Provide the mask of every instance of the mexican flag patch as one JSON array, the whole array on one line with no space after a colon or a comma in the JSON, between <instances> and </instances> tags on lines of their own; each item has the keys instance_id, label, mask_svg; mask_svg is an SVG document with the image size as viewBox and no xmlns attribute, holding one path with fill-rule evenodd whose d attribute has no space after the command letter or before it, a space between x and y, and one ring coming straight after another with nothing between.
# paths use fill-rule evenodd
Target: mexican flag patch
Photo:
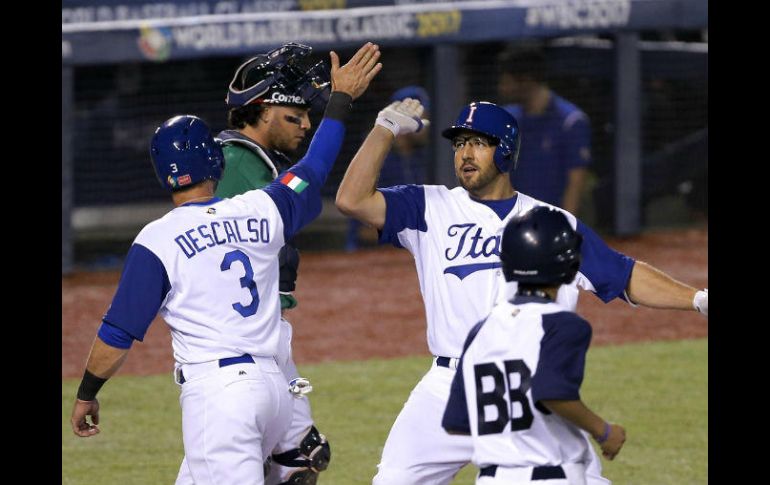
<instances>
[{"instance_id":1,"label":"mexican flag patch","mask_svg":"<svg viewBox=\"0 0 770 485\"><path fill-rule=\"evenodd\" d=\"M310 184L289 171L281 178L280 182L290 188L297 193L300 193Z\"/></svg>"}]
</instances>

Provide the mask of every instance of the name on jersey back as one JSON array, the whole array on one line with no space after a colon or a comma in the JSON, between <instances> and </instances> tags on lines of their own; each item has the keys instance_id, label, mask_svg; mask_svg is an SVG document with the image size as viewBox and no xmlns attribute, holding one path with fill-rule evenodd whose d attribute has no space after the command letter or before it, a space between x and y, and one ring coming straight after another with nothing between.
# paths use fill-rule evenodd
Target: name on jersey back
<instances>
[{"instance_id":1,"label":"name on jersey back","mask_svg":"<svg viewBox=\"0 0 770 485\"><path fill-rule=\"evenodd\" d=\"M210 247L228 243L269 243L270 239L269 221L265 219L250 218L244 221L237 219L213 221L190 229L176 236L174 240L184 253L188 259Z\"/></svg>"}]
</instances>

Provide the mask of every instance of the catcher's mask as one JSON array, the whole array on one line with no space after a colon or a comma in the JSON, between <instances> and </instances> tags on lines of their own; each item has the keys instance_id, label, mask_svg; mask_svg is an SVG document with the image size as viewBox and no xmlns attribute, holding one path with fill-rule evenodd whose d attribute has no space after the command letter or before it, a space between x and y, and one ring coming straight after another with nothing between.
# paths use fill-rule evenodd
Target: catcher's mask
<instances>
[{"instance_id":1,"label":"catcher's mask","mask_svg":"<svg viewBox=\"0 0 770 485\"><path fill-rule=\"evenodd\" d=\"M308 67L307 58L312 51L311 47L296 43L288 43L265 54L261 54L247 61L238 68L229 86L226 102L230 108L239 107L254 103L286 105L323 109L328 101L330 90L329 73L322 61Z\"/></svg>"}]
</instances>

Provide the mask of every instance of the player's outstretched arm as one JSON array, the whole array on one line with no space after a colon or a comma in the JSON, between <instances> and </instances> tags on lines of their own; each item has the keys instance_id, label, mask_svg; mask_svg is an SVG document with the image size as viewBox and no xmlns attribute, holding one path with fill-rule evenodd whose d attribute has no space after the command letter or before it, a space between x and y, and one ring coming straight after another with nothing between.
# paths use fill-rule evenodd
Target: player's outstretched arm
<instances>
[{"instance_id":1,"label":"player's outstretched arm","mask_svg":"<svg viewBox=\"0 0 770 485\"><path fill-rule=\"evenodd\" d=\"M417 132L430 122L422 117L424 109L418 100L407 98L405 100L393 102L379 113L374 126L354 157L349 166L338 190L335 203L340 212L376 228L380 229L384 226L386 213L386 204L384 196L375 189L385 159L391 148L394 140L397 135Z\"/></svg>"},{"instance_id":2,"label":"player's outstretched arm","mask_svg":"<svg viewBox=\"0 0 770 485\"><path fill-rule=\"evenodd\" d=\"M284 175L270 184L264 189L275 202L284 223L284 236L287 240L302 228L316 218L321 211L321 188L325 182L339 153L345 132L344 121L350 110L352 101L363 94L376 74L381 70L382 65L377 62L380 56L379 47L375 44L367 43L358 50L348 63L340 67L337 53L331 52L331 66L332 91L322 119L305 156Z\"/></svg>"},{"instance_id":3,"label":"player's outstretched arm","mask_svg":"<svg viewBox=\"0 0 770 485\"><path fill-rule=\"evenodd\" d=\"M627 288L627 294L633 303L655 308L690 310L696 309L708 317L708 290L702 291L678 281L665 273L650 265L640 261L635 262Z\"/></svg>"},{"instance_id":4,"label":"player's outstretched arm","mask_svg":"<svg viewBox=\"0 0 770 485\"><path fill-rule=\"evenodd\" d=\"M332 92L324 114L324 118L312 140L308 151L303 159L299 161L295 167L307 171L317 185L324 183L341 148L344 132L344 121L348 114L351 106L351 102L361 96L367 89L371 81L382 68L382 64L378 62L380 56L379 45L368 42L358 50L344 66L339 66L339 57L334 51L330 51Z\"/></svg>"},{"instance_id":5,"label":"player's outstretched arm","mask_svg":"<svg viewBox=\"0 0 770 485\"><path fill-rule=\"evenodd\" d=\"M589 433L601 446L604 457L611 460L617 455L626 439L625 430L622 426L608 423L592 411L580 400L542 400L541 403L553 412Z\"/></svg>"},{"instance_id":6,"label":"player's outstretched arm","mask_svg":"<svg viewBox=\"0 0 770 485\"><path fill-rule=\"evenodd\" d=\"M129 349L124 349L113 347L107 344L98 337L96 337L91 349L83 379L78 390L71 417L71 423L73 431L79 437L89 437L99 433L99 405L96 395L103 384L120 368L128 354ZM91 416L91 423L86 419Z\"/></svg>"}]
</instances>

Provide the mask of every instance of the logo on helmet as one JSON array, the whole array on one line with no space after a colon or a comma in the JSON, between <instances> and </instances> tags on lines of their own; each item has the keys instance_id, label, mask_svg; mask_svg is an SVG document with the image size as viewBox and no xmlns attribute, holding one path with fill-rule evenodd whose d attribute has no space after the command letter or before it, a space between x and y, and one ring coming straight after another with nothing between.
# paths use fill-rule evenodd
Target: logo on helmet
<instances>
[{"instance_id":1,"label":"logo on helmet","mask_svg":"<svg viewBox=\"0 0 770 485\"><path fill-rule=\"evenodd\" d=\"M299 104L303 105L307 103L305 101L301 96L293 95L288 95L278 92L274 92L270 98L270 102L275 103Z\"/></svg>"}]
</instances>

